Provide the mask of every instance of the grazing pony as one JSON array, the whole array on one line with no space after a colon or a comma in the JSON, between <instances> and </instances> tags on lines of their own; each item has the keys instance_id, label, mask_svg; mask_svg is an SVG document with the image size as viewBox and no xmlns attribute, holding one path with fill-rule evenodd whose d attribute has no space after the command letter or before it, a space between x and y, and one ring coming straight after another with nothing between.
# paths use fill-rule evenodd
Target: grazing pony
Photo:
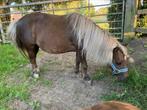
<instances>
[{"instance_id":1,"label":"grazing pony","mask_svg":"<svg viewBox=\"0 0 147 110\"><path fill-rule=\"evenodd\" d=\"M140 110L140 109L133 105L127 103L116 101L109 101L101 103L100 103L89 108L82 109L85 110Z\"/></svg>"},{"instance_id":2,"label":"grazing pony","mask_svg":"<svg viewBox=\"0 0 147 110\"><path fill-rule=\"evenodd\" d=\"M90 78L88 74L87 73L87 63L86 58L90 59L100 64L101 65L108 65L112 66L113 74L115 74L120 78L118 79L123 79L127 77L128 71L127 65L129 57L128 53L126 48L118 42L116 38L112 37L111 34L100 28L93 22L89 19L82 15L76 13L72 13L67 15L55 15L40 13L33 13L26 15L19 20L10 24L8 28L8 35L13 38L13 39L16 43L18 47L29 59L32 65L32 75L35 77L39 77L38 70L39 72L39 70L36 63L36 55L38 52L39 48L49 53L58 54L68 52L76 52L76 67L75 72L78 73L79 71L79 66L81 62L82 74L83 72L83 77L85 80L89 80Z\"/></svg>"}]
</instances>

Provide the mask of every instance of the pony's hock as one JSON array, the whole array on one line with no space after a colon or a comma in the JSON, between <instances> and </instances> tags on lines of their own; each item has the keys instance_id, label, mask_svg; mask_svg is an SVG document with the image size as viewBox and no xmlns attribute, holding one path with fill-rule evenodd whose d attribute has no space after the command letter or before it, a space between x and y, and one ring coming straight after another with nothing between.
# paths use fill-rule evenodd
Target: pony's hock
<instances>
[{"instance_id":1,"label":"pony's hock","mask_svg":"<svg viewBox=\"0 0 147 110\"><path fill-rule=\"evenodd\" d=\"M19 20L11 24L10 25L8 29L8 35L13 38L17 45L20 50L26 55L28 55L29 60L32 65L33 70L37 67L36 60L36 56L39 50L39 48L49 53L58 54L68 52L76 52L76 67L77 71L79 70L79 66L81 63L81 69L85 79L90 79L86 76L90 76L87 73L87 58L94 62L96 62L100 64L101 65L111 65L112 63L116 64L119 68L127 67L127 63L129 58L130 58L127 52L127 49L114 37L108 32L98 27L94 22L82 15L76 13L72 13L67 15L56 15L40 13L33 13L26 15ZM128 73L126 70L123 75L125 79ZM38 77L36 73L35 76L37 76ZM37 71L34 72L38 73Z\"/></svg>"}]
</instances>

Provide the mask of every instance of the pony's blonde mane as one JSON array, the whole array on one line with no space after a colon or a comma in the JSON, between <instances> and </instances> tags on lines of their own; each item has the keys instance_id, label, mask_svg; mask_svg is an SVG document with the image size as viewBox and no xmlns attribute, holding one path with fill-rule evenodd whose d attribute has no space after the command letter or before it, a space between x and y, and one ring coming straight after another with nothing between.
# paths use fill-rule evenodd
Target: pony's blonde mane
<instances>
[{"instance_id":1,"label":"pony's blonde mane","mask_svg":"<svg viewBox=\"0 0 147 110\"><path fill-rule=\"evenodd\" d=\"M83 44L82 52L85 52L87 58L99 63L99 64L103 65L110 64L112 63L113 55L113 49L118 46L119 47L121 48L125 55L127 55L127 51L124 46L123 46L118 42L116 38L112 37L111 36L110 38L111 34L104 30L103 30L100 28L93 22L87 18L82 15L76 13L72 13L72 14L67 15L67 18L71 27L73 32L77 38L78 42L78 46L80 47L82 42Z\"/></svg>"}]
</instances>

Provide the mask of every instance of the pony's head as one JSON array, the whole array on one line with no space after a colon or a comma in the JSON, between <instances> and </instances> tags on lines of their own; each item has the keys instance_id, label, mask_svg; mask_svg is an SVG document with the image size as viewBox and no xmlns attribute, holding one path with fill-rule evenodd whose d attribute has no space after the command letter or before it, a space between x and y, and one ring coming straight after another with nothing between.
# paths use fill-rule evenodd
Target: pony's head
<instances>
[{"instance_id":1,"label":"pony's head","mask_svg":"<svg viewBox=\"0 0 147 110\"><path fill-rule=\"evenodd\" d=\"M134 62L132 58L127 54L127 49L123 46L122 45L115 47L113 50L113 60L111 65L112 69L112 74L117 76L118 81L119 80L123 80L127 78L128 76L128 64L129 62L133 63Z\"/></svg>"}]
</instances>

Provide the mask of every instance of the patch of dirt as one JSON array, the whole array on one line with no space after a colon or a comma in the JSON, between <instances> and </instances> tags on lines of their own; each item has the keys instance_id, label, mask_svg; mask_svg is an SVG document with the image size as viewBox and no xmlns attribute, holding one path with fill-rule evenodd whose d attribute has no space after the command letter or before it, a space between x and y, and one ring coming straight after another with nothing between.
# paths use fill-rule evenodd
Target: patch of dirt
<instances>
[{"instance_id":1,"label":"patch of dirt","mask_svg":"<svg viewBox=\"0 0 147 110\"><path fill-rule=\"evenodd\" d=\"M51 81L53 83L50 85L43 85L42 83L38 83L34 85L31 85L30 91L31 95L30 100L39 102L39 106L40 106L39 110L80 110L81 108L93 105L99 102L102 95L107 89L106 88L106 84L110 83L109 82L101 81L103 80L98 81L92 86L81 78L79 73L77 76L74 72L75 62L75 53L67 53L59 55L56 55L45 53L41 51L37 60L41 70L40 75L41 73L41 80L47 81ZM12 104L12 108L18 110L32 110L32 106L28 105L30 104L25 104L25 103L18 100L15 100ZM90 64L90 62L88 62L89 67L88 70L89 73L94 73L96 68L98 67L94 64ZM29 69L29 66L27 66L27 69ZM16 105L16 102L18 106L14 106ZM24 106L20 106L23 105L24 103ZM11 80L13 79L14 80L12 77Z\"/></svg>"},{"instance_id":2,"label":"patch of dirt","mask_svg":"<svg viewBox=\"0 0 147 110\"><path fill-rule=\"evenodd\" d=\"M128 46L131 50L130 55L131 53L131 55L134 59L135 60L135 64L140 66L140 67L146 71L147 71L147 37L142 37L144 38L132 40L129 44L129 46Z\"/></svg>"},{"instance_id":3,"label":"patch of dirt","mask_svg":"<svg viewBox=\"0 0 147 110\"><path fill-rule=\"evenodd\" d=\"M49 61L50 59L54 60L51 65L48 64L49 62L47 64L49 65L41 65L43 66L47 66L48 68L46 72L45 70L42 74L43 79L47 80L51 80L53 84L52 85L51 87L44 87L41 85L37 86L32 88L31 97L34 100L38 100L41 104L41 110L80 110L81 108L89 106L97 103L100 99L101 94L104 93L104 83L103 81L99 81L99 83L92 86L87 82L83 81L83 79L79 76L81 75L75 75L73 67L74 67L75 55L75 53L66 53L62 55L51 55L47 54L46 57L42 58L45 59L40 61L44 62L48 59ZM89 71L90 72L94 71L94 69L92 66ZM93 65L94 67L96 66L94 65Z\"/></svg>"},{"instance_id":4,"label":"patch of dirt","mask_svg":"<svg viewBox=\"0 0 147 110\"><path fill-rule=\"evenodd\" d=\"M39 55L38 61L41 71L41 76L42 80L52 81L52 85L50 86L45 86L42 84L38 84L30 88L31 94L31 100L34 101L38 101L40 105L38 106L40 106L39 110L81 110L81 108L90 106L95 104L99 102L101 97L103 93L107 92L112 85L110 84L111 80L111 76L112 75L108 76L107 80L102 80L98 81L92 86L88 83L82 80L82 79L79 75L75 75L74 71L75 57L75 53L66 53L62 55L57 55L49 54L42 52L41 51L40 57ZM143 58L147 56L147 48L144 48L140 41L141 40L134 40L130 42L129 47L132 51L131 52L131 56L135 59L135 63L143 65L142 62L146 62ZM32 109L29 104L26 108L26 104L20 101L15 101L14 100L14 105L17 102L17 105L22 105L23 108L18 108L14 106L14 109L19 110L32 110ZM89 73L94 73L97 68L98 68L97 65L93 64L90 62L88 62L89 67L88 70ZM146 43L147 43L147 37L142 40Z\"/></svg>"}]
</instances>

